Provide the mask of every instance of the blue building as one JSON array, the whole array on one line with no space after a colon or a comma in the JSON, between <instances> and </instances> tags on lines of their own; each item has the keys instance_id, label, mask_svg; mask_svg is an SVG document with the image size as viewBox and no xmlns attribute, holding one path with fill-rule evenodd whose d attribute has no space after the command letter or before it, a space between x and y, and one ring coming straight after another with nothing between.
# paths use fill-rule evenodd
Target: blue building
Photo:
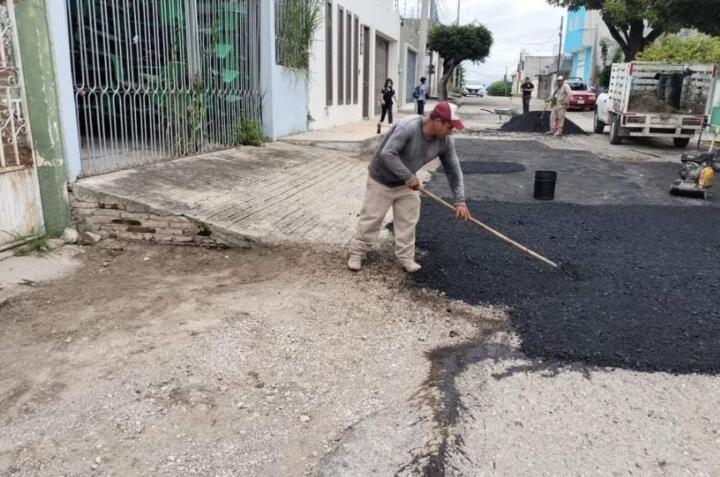
<instances>
[{"instance_id":1,"label":"blue building","mask_svg":"<svg viewBox=\"0 0 720 477\"><path fill-rule=\"evenodd\" d=\"M564 52L572 57L572 63L570 76L580 78L587 82L591 80L591 75L592 61L587 61L592 59L593 49L593 44L588 45L585 43L586 23L587 14L585 8L581 7L578 11L568 11L566 37L564 47Z\"/></svg>"},{"instance_id":2,"label":"blue building","mask_svg":"<svg viewBox=\"0 0 720 477\"><path fill-rule=\"evenodd\" d=\"M572 58L572 64L569 77L580 78L585 82L594 83L595 75L594 69L600 68L601 63L600 46L604 40L612 45L616 44L603 21L599 11L587 10L583 6L576 11L568 10L566 33L564 47L564 53Z\"/></svg>"}]
</instances>

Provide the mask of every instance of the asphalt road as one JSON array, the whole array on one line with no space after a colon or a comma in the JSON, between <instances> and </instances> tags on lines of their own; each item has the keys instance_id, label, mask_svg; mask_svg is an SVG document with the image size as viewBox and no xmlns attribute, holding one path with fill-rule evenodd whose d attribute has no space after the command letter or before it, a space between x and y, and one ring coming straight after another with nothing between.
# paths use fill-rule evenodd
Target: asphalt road
<instances>
[{"instance_id":1,"label":"asphalt road","mask_svg":"<svg viewBox=\"0 0 720 477\"><path fill-rule=\"evenodd\" d=\"M417 395L426 397L369 417L358 424L320 466L320 475L516 476L521 475L719 475L720 417L718 413L720 385L720 316L717 309L720 221L717 198L708 202L671 197L667 190L677 174L677 165L660 162L604 160L585 151L546 147L536 141L460 139L456 143L465 167L468 203L475 216L571 269L574 280L548 268L467 224L455 222L448 212L425 199L418 234L419 259L424 268L415 278L417 285L482 307L508 313L510 330L469 338L459 344L429 352L428 380ZM557 198L552 203L532 200L533 172L540 169L558 170ZM434 192L450 197L444 175L440 171L428 185ZM432 422L433 433L412 431L419 423ZM402 466L386 456L404 456Z\"/></svg>"},{"instance_id":2,"label":"asphalt road","mask_svg":"<svg viewBox=\"0 0 720 477\"><path fill-rule=\"evenodd\" d=\"M570 268L574 280L529 258L480 230L450 220L445 210L426 199L418 232L420 249L424 249L423 268L416 280L423 286L439 289L453 298L470 303L508 306L515 330L521 335L523 351L531 357L579 361L591 365L624 367L637 370L714 373L720 371L720 312L715 294L708 290L720 289L720 255L719 200L704 201L675 198L667 193L676 168L673 164L654 163L622 165L596 159L588 153L555 151L532 142L458 140L458 153L471 170L479 164L492 164L491 174L466 174L468 206L491 225ZM554 202L532 200L533 175L535 170L559 170L558 196ZM427 187L447 194L446 180L439 173ZM524 167L524 171L497 174L497 163Z\"/></svg>"}]
</instances>

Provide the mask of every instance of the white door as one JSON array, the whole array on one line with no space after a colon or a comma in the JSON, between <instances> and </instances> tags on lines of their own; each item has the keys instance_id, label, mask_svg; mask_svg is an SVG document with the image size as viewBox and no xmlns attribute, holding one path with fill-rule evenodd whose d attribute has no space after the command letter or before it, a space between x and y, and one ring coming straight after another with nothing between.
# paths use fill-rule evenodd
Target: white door
<instances>
[{"instance_id":1,"label":"white door","mask_svg":"<svg viewBox=\"0 0 720 477\"><path fill-rule=\"evenodd\" d=\"M28 238L43 233L42 209L34 157L25 107L23 79L16 34L13 0L4 0L0 6L0 132L2 139L0 150L0 250L7 248Z\"/></svg>"}]
</instances>

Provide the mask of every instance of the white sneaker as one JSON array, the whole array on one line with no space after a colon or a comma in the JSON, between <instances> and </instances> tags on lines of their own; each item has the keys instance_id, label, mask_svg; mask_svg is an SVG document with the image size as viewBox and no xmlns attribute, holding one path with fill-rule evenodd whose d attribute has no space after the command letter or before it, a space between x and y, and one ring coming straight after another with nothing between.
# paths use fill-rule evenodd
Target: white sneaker
<instances>
[{"instance_id":1,"label":"white sneaker","mask_svg":"<svg viewBox=\"0 0 720 477\"><path fill-rule=\"evenodd\" d=\"M422 267L417 263L413 260L401 260L399 262L402 268L408 273L415 273L421 269Z\"/></svg>"},{"instance_id":2,"label":"white sneaker","mask_svg":"<svg viewBox=\"0 0 720 477\"><path fill-rule=\"evenodd\" d=\"M348 259L347 264L348 268L353 271L360 271L362 268L362 260L360 256L358 255L350 255Z\"/></svg>"}]
</instances>

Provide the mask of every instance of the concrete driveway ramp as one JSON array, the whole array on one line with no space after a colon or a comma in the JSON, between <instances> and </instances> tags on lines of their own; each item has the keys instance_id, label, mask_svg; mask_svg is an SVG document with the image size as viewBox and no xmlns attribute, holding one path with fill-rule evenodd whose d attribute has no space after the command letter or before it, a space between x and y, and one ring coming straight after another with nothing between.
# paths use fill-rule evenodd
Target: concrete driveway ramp
<instances>
[{"instance_id":1,"label":"concrete driveway ramp","mask_svg":"<svg viewBox=\"0 0 720 477\"><path fill-rule=\"evenodd\" d=\"M189 220L217 242L232 245L252 243L271 245L282 243L315 243L343 245L351 238L362 203L367 173L367 164L342 153L281 143L272 143L262 147L244 147L154 164L81 180L74 185L74 193L86 203L112 204L113 211L104 213L119 215L117 225L132 227L140 238L151 239L156 236L148 231L160 222L179 222L172 217Z\"/></svg>"}]
</instances>

